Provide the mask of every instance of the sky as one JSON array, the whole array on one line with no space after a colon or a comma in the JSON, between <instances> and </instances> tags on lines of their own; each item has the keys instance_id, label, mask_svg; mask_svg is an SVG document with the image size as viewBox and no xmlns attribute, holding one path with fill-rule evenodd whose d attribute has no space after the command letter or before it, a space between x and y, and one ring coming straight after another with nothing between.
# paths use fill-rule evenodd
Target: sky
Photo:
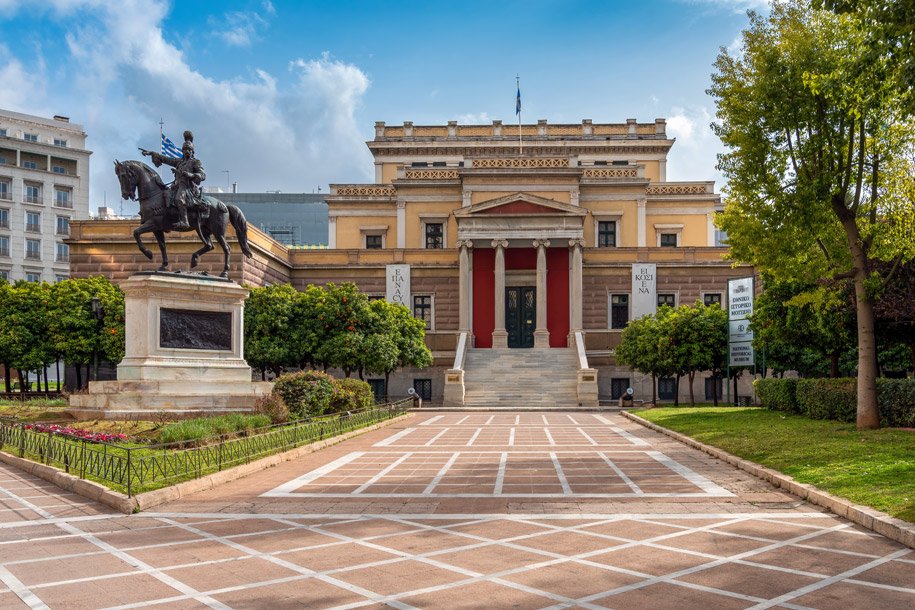
<instances>
[{"instance_id":1,"label":"sky","mask_svg":"<svg viewBox=\"0 0 915 610\"><path fill-rule=\"evenodd\" d=\"M136 213L137 203L122 201L111 161L140 158L137 147L158 150L161 119L165 135L180 145L183 130L194 131L196 152L208 176L204 186L226 187L237 180L239 192L327 192L328 184L373 182L375 172L365 142L374 137L374 122L438 125L454 119L463 124L515 121L516 74L521 77L522 121L620 123L631 117L643 122L666 117L669 134L678 138L668 161L668 180L716 180L719 192L721 176L714 166L722 145L709 129L715 113L714 101L706 94L719 48L734 48L748 22L747 9L766 11L766 0L502 0L422 3L253 0L170 2L163 0L0 0L0 109L48 117L59 113L84 126L91 157L90 210L105 204L126 214Z\"/></svg>"}]
</instances>

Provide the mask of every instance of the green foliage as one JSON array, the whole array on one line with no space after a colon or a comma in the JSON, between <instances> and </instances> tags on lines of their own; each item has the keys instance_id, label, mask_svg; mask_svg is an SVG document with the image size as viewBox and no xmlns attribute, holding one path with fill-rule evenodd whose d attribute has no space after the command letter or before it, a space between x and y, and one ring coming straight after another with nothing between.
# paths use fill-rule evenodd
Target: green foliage
<instances>
[{"instance_id":1,"label":"green foliage","mask_svg":"<svg viewBox=\"0 0 915 610\"><path fill-rule=\"evenodd\" d=\"M334 380L334 393L330 405L324 413L337 413L347 411L353 411L369 407L374 403L371 387L367 382L356 379L345 378Z\"/></svg>"},{"instance_id":2,"label":"green foliage","mask_svg":"<svg viewBox=\"0 0 915 610\"><path fill-rule=\"evenodd\" d=\"M271 422L269 415L257 414L250 415L238 413L224 415L185 420L167 425L159 433L158 443L187 442L219 435L244 433L249 430L269 426Z\"/></svg>"},{"instance_id":3,"label":"green foliage","mask_svg":"<svg viewBox=\"0 0 915 610\"><path fill-rule=\"evenodd\" d=\"M289 412L283 400L277 395L273 394L258 397L255 402L255 412L269 417L271 422L275 424L284 423L289 420Z\"/></svg>"},{"instance_id":4,"label":"green foliage","mask_svg":"<svg viewBox=\"0 0 915 610\"><path fill-rule=\"evenodd\" d=\"M272 393L280 397L286 406L291 416L298 418L318 416L324 413L333 398L335 389L333 377L320 371L306 370L280 376L275 382Z\"/></svg>"},{"instance_id":5,"label":"green foliage","mask_svg":"<svg viewBox=\"0 0 915 610\"><path fill-rule=\"evenodd\" d=\"M857 403L857 388L855 380L850 378L839 378L835 379L814 379L798 380L796 391L797 406L801 413L813 419L824 419L851 422L856 421Z\"/></svg>"},{"instance_id":6,"label":"green foliage","mask_svg":"<svg viewBox=\"0 0 915 610\"><path fill-rule=\"evenodd\" d=\"M881 425L885 426L915 428L915 379L879 379L877 384L878 392L878 402L880 406L881 418Z\"/></svg>"},{"instance_id":7,"label":"green foliage","mask_svg":"<svg viewBox=\"0 0 915 610\"><path fill-rule=\"evenodd\" d=\"M251 288L249 296L245 303L244 319L245 341L245 359L251 367L262 372L268 370L279 376L284 368L295 366L298 360L294 353L292 339L294 320L293 313L299 293L286 283L285 285L273 285L261 288Z\"/></svg>"},{"instance_id":8,"label":"green foliage","mask_svg":"<svg viewBox=\"0 0 915 610\"><path fill-rule=\"evenodd\" d=\"M762 407L772 410L794 413L799 413L796 392L798 379L769 379L754 379L754 388Z\"/></svg>"}]
</instances>

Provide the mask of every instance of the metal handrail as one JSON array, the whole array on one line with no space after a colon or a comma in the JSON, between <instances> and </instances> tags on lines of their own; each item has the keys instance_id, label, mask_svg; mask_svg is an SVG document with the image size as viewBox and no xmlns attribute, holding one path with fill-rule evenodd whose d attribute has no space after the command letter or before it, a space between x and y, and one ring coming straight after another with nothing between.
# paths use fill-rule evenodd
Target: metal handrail
<instances>
[{"instance_id":1,"label":"metal handrail","mask_svg":"<svg viewBox=\"0 0 915 610\"><path fill-rule=\"evenodd\" d=\"M245 431L243 435L225 434L191 441L139 446L131 446L101 441L93 441L75 435L32 429L37 425L13 420L0 416L0 449L7 445L16 450L20 457L38 458L43 463L62 467L67 472L83 478L90 477L125 489L128 496L133 496L141 488L177 479L192 479L233 466L249 462L254 458L284 451L402 415L412 406L413 398L407 398L400 401L326 417L269 426Z\"/></svg>"}]
</instances>

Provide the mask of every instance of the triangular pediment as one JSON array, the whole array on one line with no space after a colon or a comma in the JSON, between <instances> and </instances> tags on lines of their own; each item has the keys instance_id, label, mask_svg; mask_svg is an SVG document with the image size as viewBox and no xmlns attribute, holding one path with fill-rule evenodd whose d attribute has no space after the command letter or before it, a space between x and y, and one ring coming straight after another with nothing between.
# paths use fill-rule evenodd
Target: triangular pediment
<instances>
[{"instance_id":1,"label":"triangular pediment","mask_svg":"<svg viewBox=\"0 0 915 610\"><path fill-rule=\"evenodd\" d=\"M525 216L560 215L587 216L587 211L578 206L574 206L528 193L518 192L501 197L478 203L455 212L455 218L487 215L500 216Z\"/></svg>"}]
</instances>

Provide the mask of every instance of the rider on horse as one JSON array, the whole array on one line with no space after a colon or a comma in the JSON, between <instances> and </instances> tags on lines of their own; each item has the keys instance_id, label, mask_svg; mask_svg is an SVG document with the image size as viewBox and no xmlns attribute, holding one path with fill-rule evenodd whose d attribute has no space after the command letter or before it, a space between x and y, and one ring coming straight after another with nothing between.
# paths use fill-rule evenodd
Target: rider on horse
<instances>
[{"instance_id":1,"label":"rider on horse","mask_svg":"<svg viewBox=\"0 0 915 610\"><path fill-rule=\"evenodd\" d=\"M160 167L163 163L172 167L175 179L170 187L168 200L179 209L179 221L171 227L175 230L187 230L191 229L187 216L187 206L194 206L202 214L205 207L199 200L199 185L206 177L199 159L195 158L194 154L193 135L191 131L185 131L181 158L177 159L166 156L156 152L141 149L143 156L150 156L156 167Z\"/></svg>"}]
</instances>

